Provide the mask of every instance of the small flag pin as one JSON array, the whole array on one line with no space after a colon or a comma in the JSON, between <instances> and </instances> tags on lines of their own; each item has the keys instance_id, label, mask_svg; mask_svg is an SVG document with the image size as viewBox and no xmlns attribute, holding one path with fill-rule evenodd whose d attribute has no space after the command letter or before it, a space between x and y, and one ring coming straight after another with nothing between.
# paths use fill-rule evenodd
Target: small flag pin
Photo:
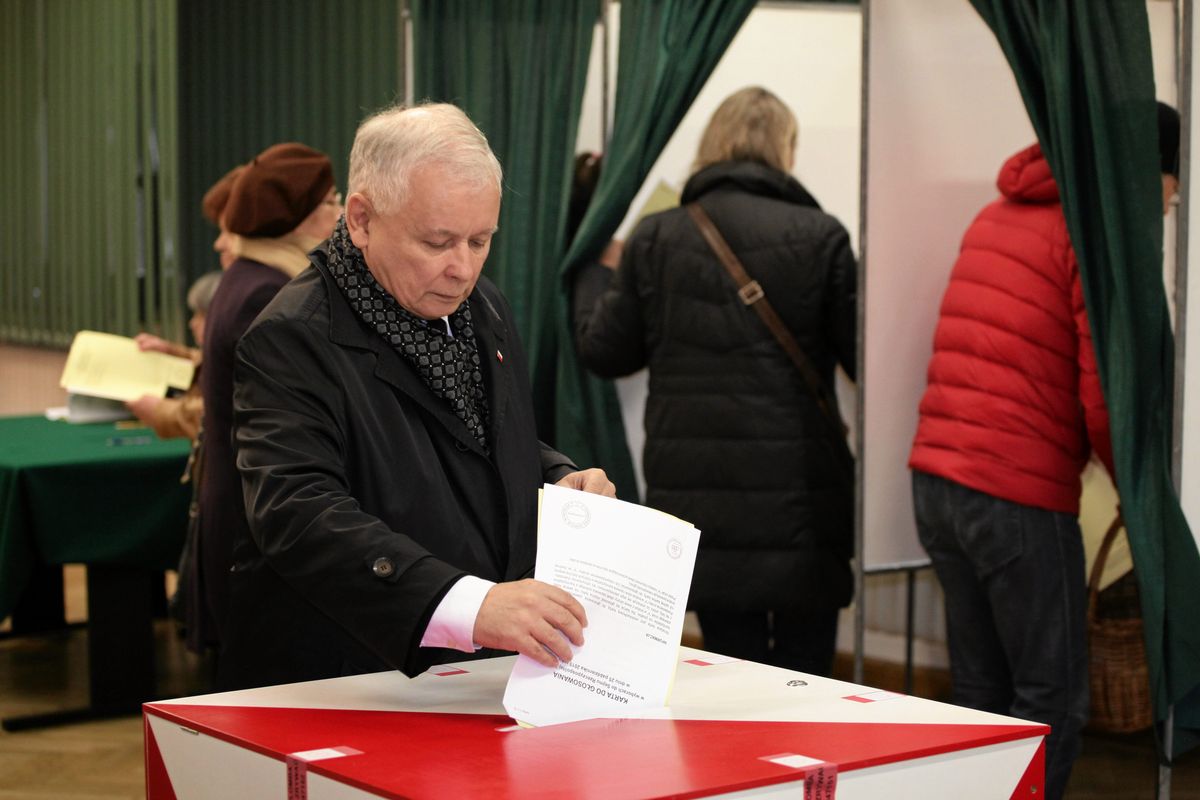
<instances>
[{"instance_id":1,"label":"small flag pin","mask_svg":"<svg viewBox=\"0 0 1200 800\"><path fill-rule=\"evenodd\" d=\"M496 352L496 356L498 360L498 362L502 364L504 359L503 354L498 349Z\"/></svg>"}]
</instances>

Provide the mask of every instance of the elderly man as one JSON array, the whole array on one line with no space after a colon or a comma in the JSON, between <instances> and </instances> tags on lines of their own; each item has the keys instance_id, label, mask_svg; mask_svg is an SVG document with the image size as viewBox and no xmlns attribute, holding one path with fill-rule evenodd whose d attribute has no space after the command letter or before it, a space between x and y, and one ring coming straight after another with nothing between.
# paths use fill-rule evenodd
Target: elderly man
<instances>
[{"instance_id":1,"label":"elderly man","mask_svg":"<svg viewBox=\"0 0 1200 800\"><path fill-rule=\"evenodd\" d=\"M235 628L221 667L226 686L254 686L397 668L411 675L484 648L521 652L547 664L571 658L571 644L581 645L586 618L580 603L559 588L526 578L534 565L537 489L544 481L612 496L613 487L601 470L581 470L536 439L526 362L506 300L481 273L498 222L502 172L483 135L459 109L445 104L379 112L361 124L352 149L346 212L328 243L312 255L313 267L283 289L240 341L236 376L235 440L251 534L236 542L233 574Z\"/></svg>"}]
</instances>

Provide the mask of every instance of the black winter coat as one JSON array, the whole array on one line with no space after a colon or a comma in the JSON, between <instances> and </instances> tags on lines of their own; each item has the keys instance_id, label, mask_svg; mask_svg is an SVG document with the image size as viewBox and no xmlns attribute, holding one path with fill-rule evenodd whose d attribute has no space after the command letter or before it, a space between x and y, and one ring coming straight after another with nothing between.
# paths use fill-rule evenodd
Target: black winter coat
<instances>
[{"instance_id":1,"label":"black winter coat","mask_svg":"<svg viewBox=\"0 0 1200 800\"><path fill-rule=\"evenodd\" d=\"M452 584L465 573L499 582L531 575L535 554L537 488L575 470L567 458L537 442L525 357L505 300L491 282L481 278L470 298L490 411L488 456L446 402L424 384L413 367L357 316L324 268L324 250L312 254L314 265L284 288L241 340L237 353L235 409L237 464L242 475L250 535L236 542L232 584L235 619L221 667L228 685L254 686L397 668L413 676L434 662L467 659L465 652L418 647L433 610Z\"/></svg>"},{"instance_id":2,"label":"black winter coat","mask_svg":"<svg viewBox=\"0 0 1200 800\"><path fill-rule=\"evenodd\" d=\"M583 275L576 287L576 339L582 363L601 376L616 378L649 366L643 462L649 505L694 523L702 533L689 603L692 608L739 610L840 607L851 599L852 522L838 496L823 416L796 368L756 313L737 298L736 286L682 207L646 217L626 243L621 264L605 290ZM791 176L754 162L723 162L696 173L686 185L681 202L699 201L794 335L821 376L832 385L836 361L854 378L856 350L856 265L847 233Z\"/></svg>"}]
</instances>

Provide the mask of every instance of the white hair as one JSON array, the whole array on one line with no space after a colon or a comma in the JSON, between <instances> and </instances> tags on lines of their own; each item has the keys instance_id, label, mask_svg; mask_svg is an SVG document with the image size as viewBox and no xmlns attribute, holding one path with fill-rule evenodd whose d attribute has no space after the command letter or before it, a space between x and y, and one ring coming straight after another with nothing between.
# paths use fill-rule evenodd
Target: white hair
<instances>
[{"instance_id":1,"label":"white hair","mask_svg":"<svg viewBox=\"0 0 1200 800\"><path fill-rule=\"evenodd\" d=\"M481 186L494 185L499 193L502 188L502 169L485 136L460 108L454 105L429 103L411 107L395 106L375 113L365 119L358 127L350 155L348 191L367 196L379 213L391 213L405 200L411 175L422 166L433 163L448 168L455 178Z\"/></svg>"},{"instance_id":2,"label":"white hair","mask_svg":"<svg viewBox=\"0 0 1200 800\"><path fill-rule=\"evenodd\" d=\"M201 276L192 284L187 293L186 298L187 305L190 310L202 314L207 314L210 304L223 273L219 271L211 271Z\"/></svg>"}]
</instances>

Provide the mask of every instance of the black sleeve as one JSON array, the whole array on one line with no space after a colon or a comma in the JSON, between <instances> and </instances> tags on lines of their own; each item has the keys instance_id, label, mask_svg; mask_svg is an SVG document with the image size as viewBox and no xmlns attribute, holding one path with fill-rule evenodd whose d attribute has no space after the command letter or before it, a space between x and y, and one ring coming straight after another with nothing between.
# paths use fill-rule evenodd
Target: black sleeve
<instances>
[{"instance_id":1,"label":"black sleeve","mask_svg":"<svg viewBox=\"0 0 1200 800\"><path fill-rule=\"evenodd\" d=\"M358 641L398 669L410 670L432 608L464 571L439 560L411 538L363 510L349 490L346 469L345 418L350 413L341 390L333 345L310 334L299 323L266 323L253 328L241 341L237 350L234 399L236 456L243 483L246 514L253 540L271 568L281 579ZM376 575L372 566L382 557L392 562L389 576Z\"/></svg>"},{"instance_id":2,"label":"black sleeve","mask_svg":"<svg viewBox=\"0 0 1200 800\"><path fill-rule=\"evenodd\" d=\"M832 349L838 362L852 380L857 380L857 262L851 249L849 235L841 224L834 221L835 228L825 240L824 255L829 265L829 278L824 305L825 329L829 332Z\"/></svg>"},{"instance_id":3,"label":"black sleeve","mask_svg":"<svg viewBox=\"0 0 1200 800\"><path fill-rule=\"evenodd\" d=\"M619 268L614 273L600 264L587 265L578 271L574 288L574 320L576 346L581 363L600 377L613 378L631 374L646 366L645 329L642 306L637 287L637 276L649 268L653 256L651 240L643 221L625 246Z\"/></svg>"},{"instance_id":4,"label":"black sleeve","mask_svg":"<svg viewBox=\"0 0 1200 800\"><path fill-rule=\"evenodd\" d=\"M570 473L579 471L579 469L568 457L552 448L544 443L539 441L541 464L544 483L554 484Z\"/></svg>"}]
</instances>

